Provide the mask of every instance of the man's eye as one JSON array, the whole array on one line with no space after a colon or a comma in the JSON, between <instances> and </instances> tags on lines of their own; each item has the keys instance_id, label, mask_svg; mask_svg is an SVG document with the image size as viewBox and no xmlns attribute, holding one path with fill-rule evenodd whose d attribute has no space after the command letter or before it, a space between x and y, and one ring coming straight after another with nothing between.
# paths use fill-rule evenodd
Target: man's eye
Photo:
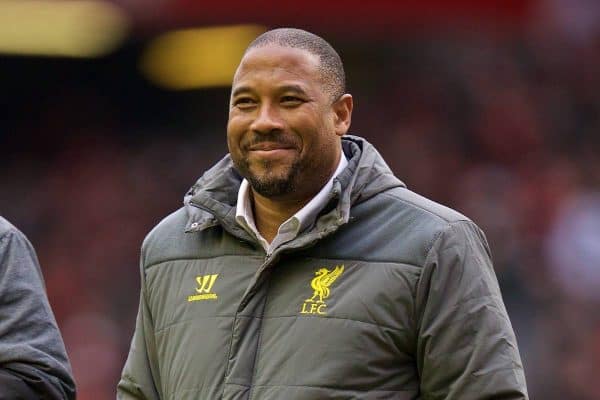
<instances>
[{"instance_id":1,"label":"man's eye","mask_svg":"<svg viewBox=\"0 0 600 400\"><path fill-rule=\"evenodd\" d=\"M304 102L303 101L303 100L297 97L293 96L284 96L281 98L281 102L285 105L298 105Z\"/></svg>"},{"instance_id":2,"label":"man's eye","mask_svg":"<svg viewBox=\"0 0 600 400\"><path fill-rule=\"evenodd\" d=\"M234 106L237 106L242 108L245 107L249 107L255 104L254 100L250 98L239 98L234 101Z\"/></svg>"}]
</instances>

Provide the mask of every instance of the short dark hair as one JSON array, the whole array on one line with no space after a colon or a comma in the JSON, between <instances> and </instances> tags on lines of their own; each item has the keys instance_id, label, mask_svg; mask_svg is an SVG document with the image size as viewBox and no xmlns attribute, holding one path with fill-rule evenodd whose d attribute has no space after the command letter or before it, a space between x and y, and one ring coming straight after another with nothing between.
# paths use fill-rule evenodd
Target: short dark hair
<instances>
[{"instance_id":1,"label":"short dark hair","mask_svg":"<svg viewBox=\"0 0 600 400\"><path fill-rule=\"evenodd\" d=\"M254 48L264 47L270 45L277 45L283 47L297 48L305 50L319 57L320 63L319 69L323 79L324 86L330 93L335 101L346 92L345 73L343 64L339 55L331 45L322 38L314 34L304 30L293 28L278 28L265 32L252 41L246 50L246 53Z\"/></svg>"}]
</instances>

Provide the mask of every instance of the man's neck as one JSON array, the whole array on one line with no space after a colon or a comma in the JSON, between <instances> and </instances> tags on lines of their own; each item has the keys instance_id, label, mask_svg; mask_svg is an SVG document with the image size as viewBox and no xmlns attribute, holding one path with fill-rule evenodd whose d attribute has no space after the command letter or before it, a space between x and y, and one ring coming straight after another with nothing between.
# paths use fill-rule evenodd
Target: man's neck
<instances>
[{"instance_id":1,"label":"man's neck","mask_svg":"<svg viewBox=\"0 0 600 400\"><path fill-rule=\"evenodd\" d=\"M274 200L263 196L251 190L253 208L253 212L256 228L267 242L271 243L277 234L280 226L309 202L310 198L303 200L292 199L290 200Z\"/></svg>"},{"instance_id":2,"label":"man's neck","mask_svg":"<svg viewBox=\"0 0 600 400\"><path fill-rule=\"evenodd\" d=\"M264 239L270 244L277 235L281 225L305 206L323 189L331 178L333 176L347 164L347 160L342 156L341 149L336 166L327 174L323 175L323 181L317 184L313 181L311 185L305 185L301 188L297 188L293 192L284 198L269 198L261 195L255 191L251 186L249 195L252 204L254 223L257 230Z\"/></svg>"}]
</instances>

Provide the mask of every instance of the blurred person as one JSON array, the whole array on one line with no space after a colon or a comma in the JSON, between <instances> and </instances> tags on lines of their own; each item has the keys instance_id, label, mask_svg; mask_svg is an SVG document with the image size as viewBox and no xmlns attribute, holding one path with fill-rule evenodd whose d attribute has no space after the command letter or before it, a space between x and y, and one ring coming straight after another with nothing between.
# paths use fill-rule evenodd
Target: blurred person
<instances>
[{"instance_id":1,"label":"blurred person","mask_svg":"<svg viewBox=\"0 0 600 400\"><path fill-rule=\"evenodd\" d=\"M585 302L600 302L600 269L598 260L600 259L600 192L582 190L571 194L561 205L544 241L545 256L552 276L557 286L571 298L581 300Z\"/></svg>"},{"instance_id":2,"label":"blurred person","mask_svg":"<svg viewBox=\"0 0 600 400\"><path fill-rule=\"evenodd\" d=\"M71 369L60 333L46 295L42 274L34 249L25 236L5 219L0 216L0 400L31 399L41 399L54 400L75 399L75 386L71 374Z\"/></svg>"},{"instance_id":3,"label":"blurred person","mask_svg":"<svg viewBox=\"0 0 600 400\"><path fill-rule=\"evenodd\" d=\"M345 92L345 73L338 53L320 37L301 30L285 28L266 32L249 45L234 76L227 129L228 155L206 172L185 196L184 207L163 219L144 240L141 256L141 291L138 315L131 347L117 390L118 399L320 399L327 398L370 399L528 399L517 343L499 291L486 240L480 229L465 216L410 191L393 174L374 147L363 138L347 135L353 108L353 97Z\"/></svg>"}]
</instances>

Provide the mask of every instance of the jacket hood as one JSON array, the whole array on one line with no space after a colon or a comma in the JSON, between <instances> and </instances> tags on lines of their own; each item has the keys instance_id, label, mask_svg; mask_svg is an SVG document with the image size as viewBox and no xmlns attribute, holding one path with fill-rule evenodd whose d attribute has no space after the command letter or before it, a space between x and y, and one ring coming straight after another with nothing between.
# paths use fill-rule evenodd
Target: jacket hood
<instances>
[{"instance_id":1,"label":"jacket hood","mask_svg":"<svg viewBox=\"0 0 600 400\"><path fill-rule=\"evenodd\" d=\"M406 185L396 177L382 157L372 144L363 138L357 136L347 135L342 138L342 146L345 154L348 158L349 162L347 168L338 176L344 194L349 197L350 205L356 204L361 202L367 200L377 194L396 187L406 187Z\"/></svg>"},{"instance_id":2,"label":"jacket hood","mask_svg":"<svg viewBox=\"0 0 600 400\"><path fill-rule=\"evenodd\" d=\"M394 176L391 170L373 145L361 137L349 135L344 135L342 139L342 146L344 153L348 159L348 165L334 180L331 202L334 202L333 212L326 213L339 223L344 223L348 221L351 205L363 202L380 193L396 187L405 187L404 183ZM189 216L189 221L186 227L186 231L196 231L220 223L228 230L240 236L246 236L245 231L235 224L235 215L238 190L243 178L239 174L234 168L229 153L201 176L186 194L184 198L184 204ZM332 221L322 221L328 223Z\"/></svg>"}]
</instances>

